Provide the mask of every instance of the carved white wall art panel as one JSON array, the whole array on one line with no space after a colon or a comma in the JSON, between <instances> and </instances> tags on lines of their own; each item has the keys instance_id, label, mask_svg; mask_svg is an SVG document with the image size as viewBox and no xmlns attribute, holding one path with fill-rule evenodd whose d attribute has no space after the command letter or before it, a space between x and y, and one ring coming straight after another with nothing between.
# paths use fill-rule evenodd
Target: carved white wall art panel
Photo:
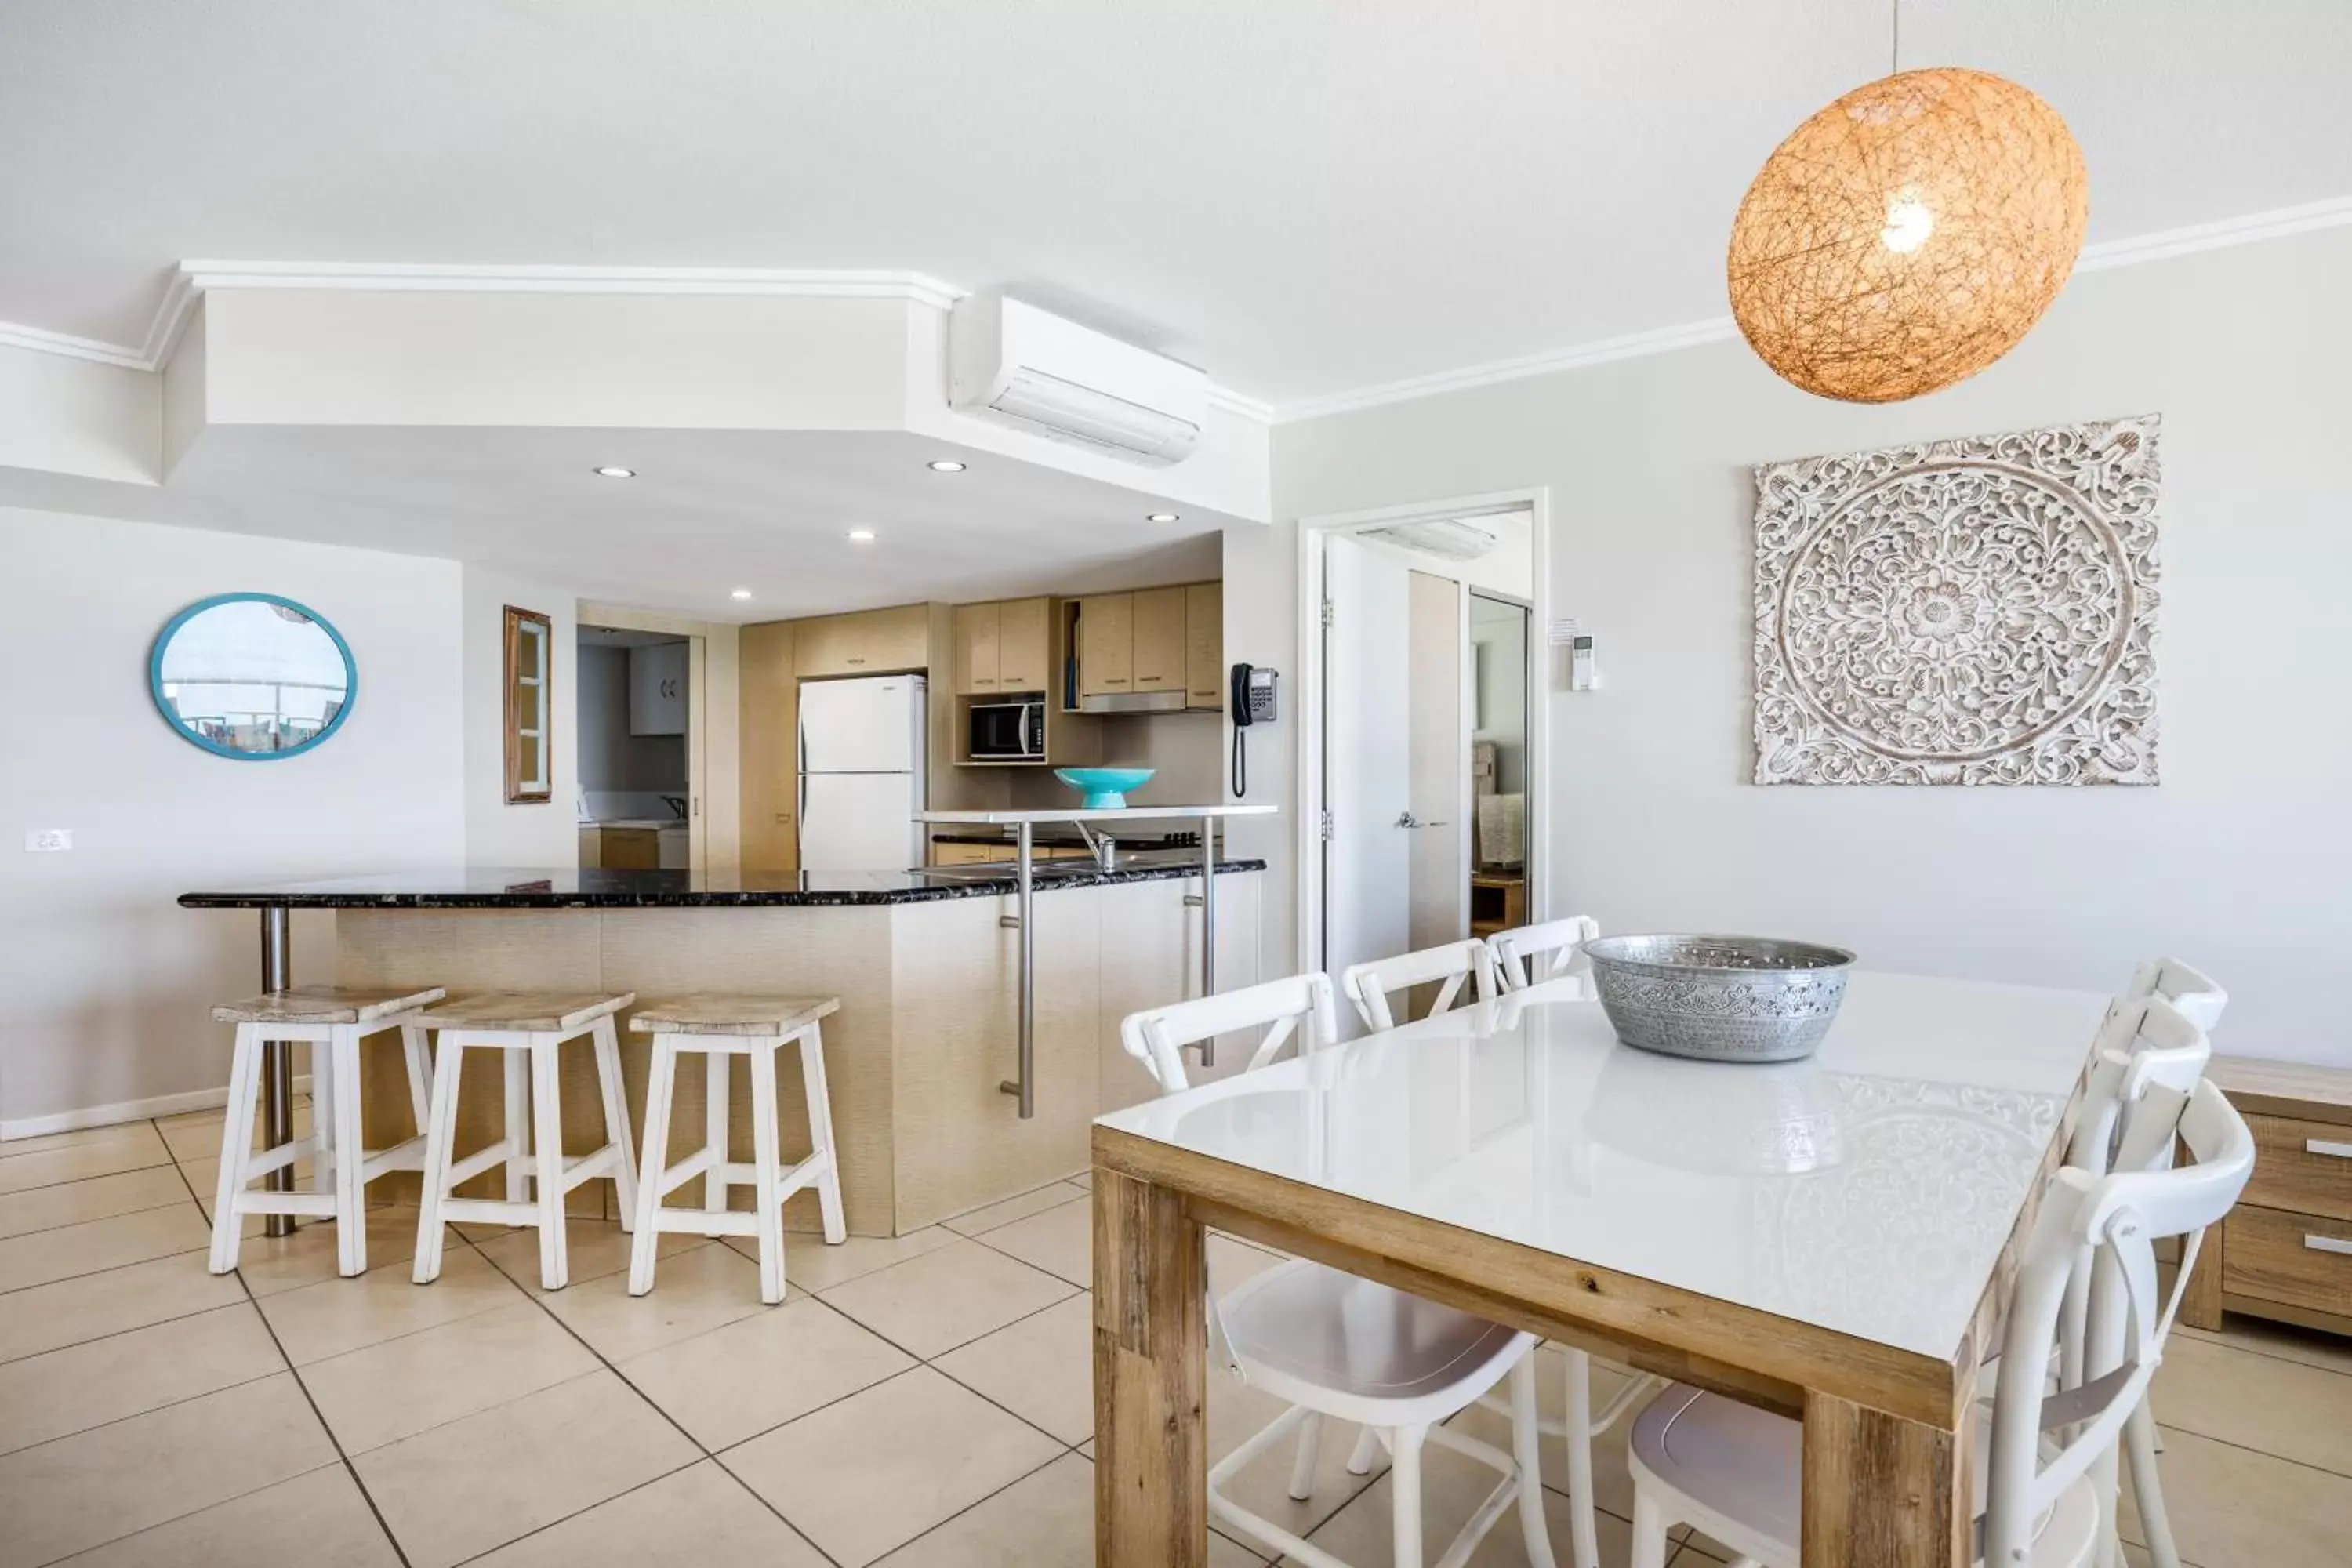
<instances>
[{"instance_id":1,"label":"carved white wall art panel","mask_svg":"<svg viewBox=\"0 0 2352 1568\"><path fill-rule=\"evenodd\" d=\"M1761 784L2153 784L2158 781L2155 619L2158 604L2158 416L2148 416L1759 465L1755 571L1755 780Z\"/></svg>"}]
</instances>

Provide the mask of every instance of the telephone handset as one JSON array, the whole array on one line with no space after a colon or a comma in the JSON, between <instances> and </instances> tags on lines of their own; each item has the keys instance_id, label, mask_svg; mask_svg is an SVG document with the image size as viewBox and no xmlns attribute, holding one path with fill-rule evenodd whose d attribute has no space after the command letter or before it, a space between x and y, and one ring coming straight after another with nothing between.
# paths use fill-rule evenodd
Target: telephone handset
<instances>
[{"instance_id":1,"label":"telephone handset","mask_svg":"<svg viewBox=\"0 0 2352 1568\"><path fill-rule=\"evenodd\" d=\"M1272 721L1276 718L1276 685L1279 672L1244 663L1232 665L1228 707L1234 728L1232 763L1232 786L1235 798L1245 797L1247 778L1245 730L1256 724Z\"/></svg>"}]
</instances>

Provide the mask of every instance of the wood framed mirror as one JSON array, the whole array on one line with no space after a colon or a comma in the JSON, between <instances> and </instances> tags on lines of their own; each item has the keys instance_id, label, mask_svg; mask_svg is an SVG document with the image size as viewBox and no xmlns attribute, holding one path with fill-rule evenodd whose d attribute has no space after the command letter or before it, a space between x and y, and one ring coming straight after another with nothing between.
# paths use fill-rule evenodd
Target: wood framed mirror
<instances>
[{"instance_id":1,"label":"wood framed mirror","mask_svg":"<svg viewBox=\"0 0 2352 1568\"><path fill-rule=\"evenodd\" d=\"M546 615L509 605L504 608L504 742L506 800L510 804L547 803L551 799L552 622Z\"/></svg>"}]
</instances>

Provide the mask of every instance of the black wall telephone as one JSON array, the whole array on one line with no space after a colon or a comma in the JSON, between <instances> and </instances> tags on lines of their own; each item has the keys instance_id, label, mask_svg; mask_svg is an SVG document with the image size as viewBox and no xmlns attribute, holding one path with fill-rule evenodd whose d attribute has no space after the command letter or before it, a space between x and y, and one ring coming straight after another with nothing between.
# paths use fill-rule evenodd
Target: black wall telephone
<instances>
[{"instance_id":1,"label":"black wall telephone","mask_svg":"<svg viewBox=\"0 0 2352 1568\"><path fill-rule=\"evenodd\" d=\"M1232 785L1236 799L1246 796L1246 730L1255 724L1272 721L1276 716L1276 686L1279 672L1244 663L1232 665L1228 707L1234 726L1232 764Z\"/></svg>"}]
</instances>

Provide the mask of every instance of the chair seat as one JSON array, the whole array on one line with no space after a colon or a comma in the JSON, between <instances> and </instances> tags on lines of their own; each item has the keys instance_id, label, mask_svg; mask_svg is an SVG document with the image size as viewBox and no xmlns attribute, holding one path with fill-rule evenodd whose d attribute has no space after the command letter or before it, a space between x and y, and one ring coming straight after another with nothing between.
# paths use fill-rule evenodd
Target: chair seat
<instances>
[{"instance_id":1,"label":"chair seat","mask_svg":"<svg viewBox=\"0 0 2352 1568\"><path fill-rule=\"evenodd\" d=\"M1802 1426L1794 1420L1677 1383L1654 1398L1638 1415L1629 1440L1629 1459L1638 1477L1643 1470L1690 1501L1782 1547L1779 1559L1793 1568L1801 1530ZM2094 1490L2086 1479L2066 1489L2037 1531L2031 1568L2070 1568L2088 1562L2097 1529L2097 1509ZM1985 1504L1990 1421L1978 1421L1973 1512L1980 1516Z\"/></svg>"},{"instance_id":2,"label":"chair seat","mask_svg":"<svg viewBox=\"0 0 2352 1568\"><path fill-rule=\"evenodd\" d=\"M1349 1419L1391 1425L1444 1418L1500 1381L1535 1337L1308 1260L1293 1260L1255 1275L1217 1304L1225 1341L1250 1381L1287 1401ZM1426 1402L1439 1414L1422 1414L1410 1408Z\"/></svg>"},{"instance_id":3,"label":"chair seat","mask_svg":"<svg viewBox=\"0 0 2352 1568\"><path fill-rule=\"evenodd\" d=\"M487 993L441 1004L424 1014L422 1023L438 1029L549 1033L575 1031L632 1005L635 994L593 991L510 991Z\"/></svg>"},{"instance_id":4,"label":"chair seat","mask_svg":"<svg viewBox=\"0 0 2352 1568\"><path fill-rule=\"evenodd\" d=\"M442 1000L446 992L440 986L399 988L324 985L299 985L212 1007L211 1016L215 1022L322 1025L353 1025L371 1022Z\"/></svg>"},{"instance_id":5,"label":"chair seat","mask_svg":"<svg viewBox=\"0 0 2352 1568\"><path fill-rule=\"evenodd\" d=\"M759 1036L788 1036L839 1011L837 996L773 995L706 992L653 1001L639 1008L631 1021L631 1030L641 1033Z\"/></svg>"}]
</instances>

